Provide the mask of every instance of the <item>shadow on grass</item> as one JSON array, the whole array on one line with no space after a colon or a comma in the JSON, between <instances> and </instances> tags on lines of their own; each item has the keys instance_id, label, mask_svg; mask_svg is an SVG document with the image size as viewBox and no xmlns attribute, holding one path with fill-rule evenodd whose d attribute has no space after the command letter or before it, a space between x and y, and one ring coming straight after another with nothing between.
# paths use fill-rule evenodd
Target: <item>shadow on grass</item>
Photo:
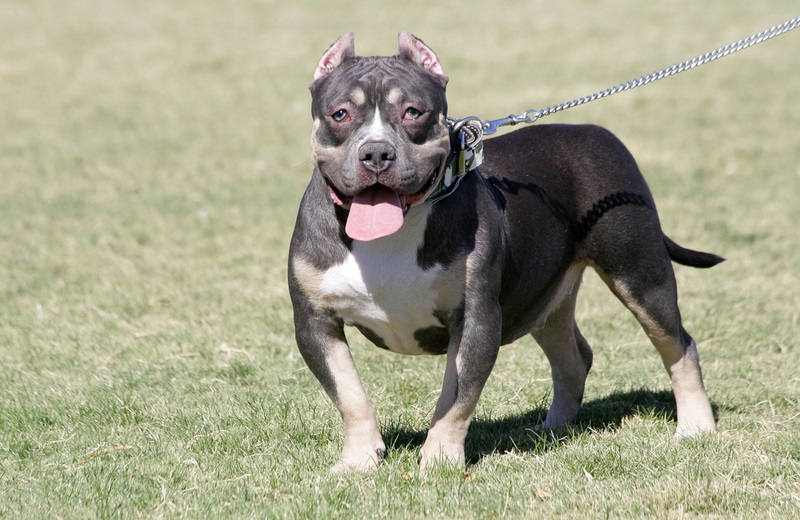
<instances>
[{"instance_id":1,"label":"shadow on grass","mask_svg":"<svg viewBox=\"0 0 800 520\"><path fill-rule=\"evenodd\" d=\"M607 431L617 429L626 417L637 415L646 415L663 417L672 422L676 421L676 408L672 391L633 390L625 392L614 393L606 397L584 402L578 415L576 424L560 431L537 430L536 426L544 420L547 410L539 407L527 412L498 419L486 419L476 418L471 424L465 446L467 461L471 465L490 453L513 451L543 453L592 431ZM422 447L428 431L408 430L393 424L383 434L390 449L417 449ZM712 405L715 417L717 409Z\"/></svg>"}]
</instances>

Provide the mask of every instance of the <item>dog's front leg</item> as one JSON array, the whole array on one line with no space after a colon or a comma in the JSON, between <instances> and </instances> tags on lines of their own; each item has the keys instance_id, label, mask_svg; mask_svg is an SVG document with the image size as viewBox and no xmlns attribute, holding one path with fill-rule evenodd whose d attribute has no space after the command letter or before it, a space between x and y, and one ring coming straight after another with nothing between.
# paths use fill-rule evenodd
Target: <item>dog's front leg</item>
<instances>
[{"instance_id":1,"label":"dog's front leg","mask_svg":"<svg viewBox=\"0 0 800 520\"><path fill-rule=\"evenodd\" d=\"M296 326L297 343L306 362L321 384L341 414L344 424L344 441L339 461L333 468L333 472L362 471L375 469L387 450L378 428L375 412L366 394L344 335L342 324L330 316L313 316Z\"/></svg>"},{"instance_id":2,"label":"dog's front leg","mask_svg":"<svg viewBox=\"0 0 800 520\"><path fill-rule=\"evenodd\" d=\"M501 326L501 314L499 305L495 301L488 305L482 302L470 311L468 304L465 311L460 334L454 334L448 347L447 362L442 391L436 405L430 429L421 451L420 473L425 473L430 466L440 462L450 463L462 468L465 464L465 455L464 444L468 429L480 395L495 362L500 344Z\"/></svg>"}]
</instances>

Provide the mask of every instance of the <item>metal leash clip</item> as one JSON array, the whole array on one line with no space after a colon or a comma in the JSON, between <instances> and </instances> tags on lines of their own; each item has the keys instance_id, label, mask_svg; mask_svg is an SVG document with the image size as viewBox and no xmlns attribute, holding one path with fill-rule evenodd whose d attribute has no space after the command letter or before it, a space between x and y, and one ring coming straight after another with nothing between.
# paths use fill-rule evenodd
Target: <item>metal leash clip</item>
<instances>
[{"instance_id":1,"label":"metal leash clip","mask_svg":"<svg viewBox=\"0 0 800 520\"><path fill-rule=\"evenodd\" d=\"M512 126L521 123L532 123L541 117L543 111L532 109L528 109L519 115L511 114L507 117L484 121L482 127L483 135L489 135L495 133L500 126Z\"/></svg>"}]
</instances>

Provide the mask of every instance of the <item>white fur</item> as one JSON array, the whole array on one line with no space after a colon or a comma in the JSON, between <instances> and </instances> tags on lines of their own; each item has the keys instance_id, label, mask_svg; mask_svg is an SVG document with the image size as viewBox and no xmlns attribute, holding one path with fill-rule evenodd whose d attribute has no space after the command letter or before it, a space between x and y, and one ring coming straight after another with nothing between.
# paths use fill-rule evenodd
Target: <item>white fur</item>
<instances>
[{"instance_id":1,"label":"white fur","mask_svg":"<svg viewBox=\"0 0 800 520\"><path fill-rule=\"evenodd\" d=\"M371 141L381 141L386 139L386 129L381 117L380 110L376 107L373 119L368 126L364 128L364 132L363 136L359 141L359 145Z\"/></svg>"},{"instance_id":2,"label":"white fur","mask_svg":"<svg viewBox=\"0 0 800 520\"><path fill-rule=\"evenodd\" d=\"M417 263L417 251L422 243L428 207L411 208L402 228L395 234L369 242L354 241L350 255L343 262L323 272L319 288L323 298L330 303L347 324L357 324L367 327L380 336L388 348L395 352L409 354L423 354L413 335L416 330L432 326L442 326L432 314L443 297L436 289L444 271L440 264L424 271Z\"/></svg>"}]
</instances>

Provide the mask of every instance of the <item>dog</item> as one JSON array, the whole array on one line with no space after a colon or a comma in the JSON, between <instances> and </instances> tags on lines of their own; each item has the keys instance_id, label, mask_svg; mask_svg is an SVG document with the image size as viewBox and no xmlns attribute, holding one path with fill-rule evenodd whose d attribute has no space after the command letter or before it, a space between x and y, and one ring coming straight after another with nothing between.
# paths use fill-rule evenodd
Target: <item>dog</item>
<instances>
[{"instance_id":1,"label":"dog","mask_svg":"<svg viewBox=\"0 0 800 520\"><path fill-rule=\"evenodd\" d=\"M594 354L574 320L575 303L584 270L590 266L636 318L660 354L671 380L676 401L678 437L715 431L715 421L702 378L696 344L682 326L672 261L706 269L724 260L718 256L683 248L663 234L651 193L631 154L611 132L593 125L536 125L482 141L484 165L461 174L457 182L444 183L461 150L455 125L447 117L446 87L448 80L434 51L410 33L399 33L397 56L356 57L352 32L341 36L321 58L311 84L313 126L311 144L314 171L300 205L289 253L289 282L297 344L305 361L343 417L344 441L334 472L375 469L387 450L346 341L345 326L353 326L378 347L401 354L447 354L444 382L420 456L420 472L440 463L465 464L464 441L478 400L502 346L530 333L542 348L551 366L554 398L541 427L556 430L575 422Z\"/></svg>"}]
</instances>

